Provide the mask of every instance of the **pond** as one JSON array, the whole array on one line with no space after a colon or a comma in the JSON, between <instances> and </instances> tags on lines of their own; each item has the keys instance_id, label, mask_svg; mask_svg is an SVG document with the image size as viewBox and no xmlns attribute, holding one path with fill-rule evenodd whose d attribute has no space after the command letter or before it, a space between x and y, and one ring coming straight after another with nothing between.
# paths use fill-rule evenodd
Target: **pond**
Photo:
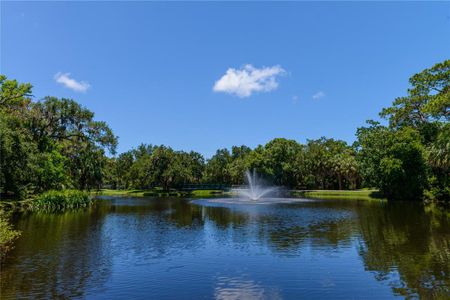
<instances>
[{"instance_id":1,"label":"pond","mask_svg":"<svg viewBox=\"0 0 450 300\"><path fill-rule=\"evenodd\" d=\"M447 298L450 294L450 219L448 213L411 203L389 203L381 201L315 200L261 205L249 203L245 204L221 203L175 198L134 198L102 197L90 208L57 214L41 213L27 213L15 217L13 224L24 233L1 267L0 280L0 299L27 298L70 298L107 299L139 298L152 299L336 299L363 298L368 299L411 298Z\"/></svg>"}]
</instances>

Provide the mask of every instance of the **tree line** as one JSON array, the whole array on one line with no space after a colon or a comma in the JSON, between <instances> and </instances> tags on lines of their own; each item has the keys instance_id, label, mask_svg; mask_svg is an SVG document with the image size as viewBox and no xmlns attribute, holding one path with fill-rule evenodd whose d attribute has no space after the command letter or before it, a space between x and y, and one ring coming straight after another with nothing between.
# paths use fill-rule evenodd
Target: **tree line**
<instances>
[{"instance_id":1,"label":"tree line","mask_svg":"<svg viewBox=\"0 0 450 300\"><path fill-rule=\"evenodd\" d=\"M449 174L450 130L449 122L450 92L450 60L446 60L411 77L406 95L395 99L392 106L382 110L380 116L386 120L387 126L372 120L356 131L356 141L350 145L344 141L324 137L301 144L294 140L278 138L252 149L244 145L218 150L209 160L196 152L177 151L167 146L161 145L142 144L129 151L116 155L117 138L105 122L94 120L94 113L70 99L50 97L37 101L32 101L32 85L8 79L3 74L0 78L0 182L2 195L11 197L22 198L48 190L76 189L87 190L108 186L119 189L143 189L158 187L168 190L190 184L210 183L219 184L243 184L245 170L254 169L264 178L274 184L293 189L354 189L364 187L378 188L382 194L390 199L403 200L430 199L450 201L450 178Z\"/></svg>"},{"instance_id":2,"label":"tree line","mask_svg":"<svg viewBox=\"0 0 450 300\"><path fill-rule=\"evenodd\" d=\"M249 169L254 169L264 178L274 184L291 188L352 189L361 186L361 179L359 175L356 149L343 141L324 138L309 141L305 146L291 139L277 138L265 144L252 149L246 146L234 146L230 149L219 149L209 160L205 160L201 154L194 152L175 151L168 147L142 144L138 147L109 160L106 182L114 188L127 189L131 188L142 189L159 186L165 189L178 188L187 184L214 183L229 185L239 185L244 183L244 172Z\"/></svg>"}]
</instances>

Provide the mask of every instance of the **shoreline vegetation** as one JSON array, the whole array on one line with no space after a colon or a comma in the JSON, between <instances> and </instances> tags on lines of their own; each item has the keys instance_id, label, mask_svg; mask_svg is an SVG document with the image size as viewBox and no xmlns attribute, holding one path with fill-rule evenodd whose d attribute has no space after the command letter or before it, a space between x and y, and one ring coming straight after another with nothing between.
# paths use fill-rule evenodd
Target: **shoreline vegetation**
<instances>
[{"instance_id":1,"label":"shoreline vegetation","mask_svg":"<svg viewBox=\"0 0 450 300\"><path fill-rule=\"evenodd\" d=\"M8 212L23 211L63 211L69 209L75 209L89 206L94 201L94 197L88 191L74 190L65 190L59 191L55 190L51 190L41 194L33 196L27 199L23 200L4 199L0 200L0 211Z\"/></svg>"},{"instance_id":2,"label":"shoreline vegetation","mask_svg":"<svg viewBox=\"0 0 450 300\"><path fill-rule=\"evenodd\" d=\"M222 196L230 196L233 194L229 191L216 189L206 190L194 190L188 191L173 189L169 191L165 191L160 188L155 188L151 189L102 189L90 192L74 190L55 191L53 190L46 192L35 197L24 200L0 200L0 212L29 211L62 211L68 209L73 209L86 207L93 203L95 197L100 196L135 197L177 197L192 198ZM288 192L294 197L318 198L323 199L360 200L387 200L381 196L379 191L375 189L360 189L358 190L289 190Z\"/></svg>"},{"instance_id":3,"label":"shoreline vegetation","mask_svg":"<svg viewBox=\"0 0 450 300\"><path fill-rule=\"evenodd\" d=\"M210 197L220 195L224 195L228 193L223 190L218 190L214 189L208 190L196 190L188 191L173 189L169 191L165 191L160 188L154 188L152 189L129 189L125 190L111 189L103 189L96 191L91 192L92 195L99 196L117 196L140 197Z\"/></svg>"},{"instance_id":4,"label":"shoreline vegetation","mask_svg":"<svg viewBox=\"0 0 450 300\"><path fill-rule=\"evenodd\" d=\"M188 191L173 189L169 191L165 191L160 188L155 188L151 189L103 189L89 192L74 190L54 191L54 190L46 192L35 197L24 200L0 200L0 211L24 211L41 210L54 211L87 207L94 201L96 196L112 196L135 197L183 197L190 198L224 196L232 196L231 192L217 189L205 190L194 190ZM355 200L387 200L381 196L379 191L375 189L360 189L358 190L290 190L291 195L295 197L300 197L330 199Z\"/></svg>"},{"instance_id":5,"label":"shoreline vegetation","mask_svg":"<svg viewBox=\"0 0 450 300\"><path fill-rule=\"evenodd\" d=\"M20 211L34 211L57 212L73 209L87 207L93 203L94 197L85 191L77 190L61 190L63 191L50 190L29 199L18 201L10 201L0 200L0 263L9 251L13 249L13 245L15 240L20 237L21 231L14 229L14 228L10 221L11 215L12 213Z\"/></svg>"},{"instance_id":6,"label":"shoreline vegetation","mask_svg":"<svg viewBox=\"0 0 450 300\"><path fill-rule=\"evenodd\" d=\"M32 201L31 206L31 210L40 210L55 211L80 208L89 206L93 202L93 197L89 193L85 191L75 190L68 190L60 191L52 190L43 193L39 195Z\"/></svg>"},{"instance_id":7,"label":"shoreline vegetation","mask_svg":"<svg viewBox=\"0 0 450 300\"><path fill-rule=\"evenodd\" d=\"M221 190L204 190L182 191L178 190L164 191L161 189L150 189L142 190L136 189L124 190L102 189L91 193L91 195L100 196L114 196L137 197L202 197L227 196L231 196L233 192ZM311 198L330 199L353 200L385 200L377 189L360 189L358 190L293 190L287 191L294 197L302 197Z\"/></svg>"}]
</instances>

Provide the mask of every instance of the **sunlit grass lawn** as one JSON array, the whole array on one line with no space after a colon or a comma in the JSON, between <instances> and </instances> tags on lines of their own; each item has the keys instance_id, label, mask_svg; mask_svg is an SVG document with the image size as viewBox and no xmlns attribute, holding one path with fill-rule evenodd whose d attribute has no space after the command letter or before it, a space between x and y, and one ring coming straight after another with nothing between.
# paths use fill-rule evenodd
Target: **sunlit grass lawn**
<instances>
[{"instance_id":1,"label":"sunlit grass lawn","mask_svg":"<svg viewBox=\"0 0 450 300\"><path fill-rule=\"evenodd\" d=\"M196 197L207 197L224 194L224 191L220 190L201 190L185 191L175 190L165 191L160 188L155 188L151 189L147 189L143 190L138 189L124 190L102 189L98 191L92 193L97 195L114 196L128 196L135 197L154 196L158 196L162 197L164 196L168 196L189 197L187 196Z\"/></svg>"},{"instance_id":2,"label":"sunlit grass lawn","mask_svg":"<svg viewBox=\"0 0 450 300\"><path fill-rule=\"evenodd\" d=\"M361 189L359 190L317 190L297 191L293 191L294 195L312 198L331 199L354 200L378 200L383 199L380 194L378 190L374 189Z\"/></svg>"},{"instance_id":3,"label":"sunlit grass lawn","mask_svg":"<svg viewBox=\"0 0 450 300\"><path fill-rule=\"evenodd\" d=\"M210 197L220 195L230 194L222 190L201 190L185 191L175 190L165 191L160 188L154 188L152 189L147 189L143 190L139 189L120 190L106 189L102 189L93 193L97 195L114 196L128 196L133 197L156 196L164 197L165 196L192 197ZM359 190L316 190L292 191L293 196L313 198L330 199L355 200L377 200L382 199L377 189L361 189Z\"/></svg>"}]
</instances>

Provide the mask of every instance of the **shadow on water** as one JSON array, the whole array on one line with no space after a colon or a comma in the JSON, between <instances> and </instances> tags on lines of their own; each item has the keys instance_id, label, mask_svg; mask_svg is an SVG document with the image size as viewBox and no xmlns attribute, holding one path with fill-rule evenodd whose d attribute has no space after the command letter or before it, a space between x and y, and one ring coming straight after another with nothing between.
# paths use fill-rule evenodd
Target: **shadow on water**
<instances>
[{"instance_id":1,"label":"shadow on water","mask_svg":"<svg viewBox=\"0 0 450 300\"><path fill-rule=\"evenodd\" d=\"M0 298L66 298L70 297L119 298L129 295L138 298L146 298L150 289L154 298L169 298L202 296L208 298L238 297L244 295L250 298L290 298L303 295L311 298L332 297L390 297L394 295L430 298L445 298L450 293L450 219L448 213L413 203L398 203L330 200L271 205L244 205L210 206L196 205L187 200L176 198L135 198L103 197L94 206L88 209L57 214L33 213L17 216L14 223L24 233L2 267L0 278ZM378 284L387 287L383 291Z\"/></svg>"}]
</instances>

